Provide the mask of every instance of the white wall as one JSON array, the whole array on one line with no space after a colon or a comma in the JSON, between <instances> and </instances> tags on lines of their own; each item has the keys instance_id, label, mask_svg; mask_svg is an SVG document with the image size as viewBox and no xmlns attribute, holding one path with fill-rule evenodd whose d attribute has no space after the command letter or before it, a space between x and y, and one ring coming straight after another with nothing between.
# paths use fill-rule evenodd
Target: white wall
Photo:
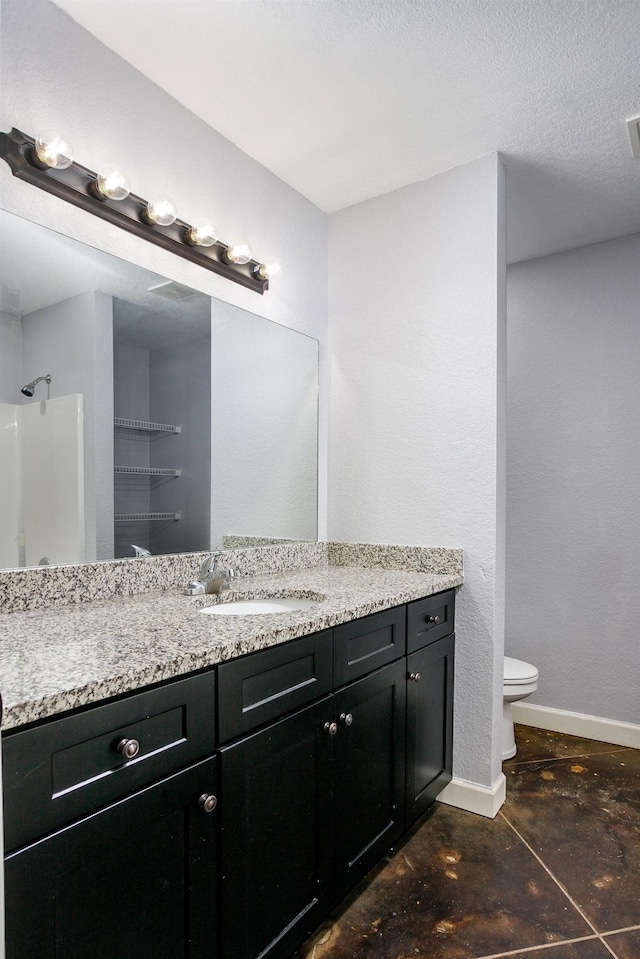
<instances>
[{"instance_id":1,"label":"white wall","mask_svg":"<svg viewBox=\"0 0 640 959\"><path fill-rule=\"evenodd\" d=\"M500 777L500 726L503 628L504 400L504 248L502 167L497 156L491 156L340 212L330 218L330 345L331 365L329 531L331 539L464 547L465 584L458 597L454 776L490 788Z\"/></svg>"},{"instance_id":2,"label":"white wall","mask_svg":"<svg viewBox=\"0 0 640 959\"><path fill-rule=\"evenodd\" d=\"M22 525L20 486L17 412L16 407L25 398L19 393L26 381L23 376L22 353L22 323L19 317L0 310L0 523L0 568L20 566L20 546L17 539Z\"/></svg>"},{"instance_id":3,"label":"white wall","mask_svg":"<svg viewBox=\"0 0 640 959\"><path fill-rule=\"evenodd\" d=\"M84 398L85 506L86 561L113 557L113 389L111 296L100 293L86 293L23 316L23 369L27 381L51 372L51 399L80 392ZM40 383L32 400L24 400L33 403L47 396L47 384Z\"/></svg>"},{"instance_id":4,"label":"white wall","mask_svg":"<svg viewBox=\"0 0 640 959\"><path fill-rule=\"evenodd\" d=\"M23 398L20 391L25 382L23 376L22 353L22 325L21 318L5 312L0 312L0 403L15 404L20 403Z\"/></svg>"},{"instance_id":5,"label":"white wall","mask_svg":"<svg viewBox=\"0 0 640 959\"><path fill-rule=\"evenodd\" d=\"M321 343L320 472L321 536L326 532L327 328L327 220L321 211L175 101L46 0L2 0L0 115L3 130L14 126L31 135L50 128L62 130L73 143L77 160L94 171L107 162L118 162L128 169L134 193L147 197L162 191L174 196L182 220L208 214L217 222L223 240L246 236L259 257L275 256L284 268L263 297L178 257L12 177L7 164L0 162L0 188L6 209L217 297L316 337ZM212 95L224 95L224 85L212 66Z\"/></svg>"},{"instance_id":6,"label":"white wall","mask_svg":"<svg viewBox=\"0 0 640 959\"><path fill-rule=\"evenodd\" d=\"M212 433L215 439L211 452L211 545L218 546L227 534L315 540L317 535L315 510L318 367L318 345L315 340L246 313L242 315L225 304L212 303L211 376Z\"/></svg>"},{"instance_id":7,"label":"white wall","mask_svg":"<svg viewBox=\"0 0 640 959\"><path fill-rule=\"evenodd\" d=\"M640 234L510 266L508 273L508 349L507 622L506 653L534 663L540 671L539 689L529 702L636 724L640 719Z\"/></svg>"}]
</instances>

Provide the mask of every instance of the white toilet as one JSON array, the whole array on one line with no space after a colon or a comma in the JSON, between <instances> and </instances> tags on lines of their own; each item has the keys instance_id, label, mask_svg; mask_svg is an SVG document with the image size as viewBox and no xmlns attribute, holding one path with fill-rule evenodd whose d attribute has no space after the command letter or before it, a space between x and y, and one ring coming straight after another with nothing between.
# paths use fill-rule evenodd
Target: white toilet
<instances>
[{"instance_id":1,"label":"white toilet","mask_svg":"<svg viewBox=\"0 0 640 959\"><path fill-rule=\"evenodd\" d=\"M513 757L517 751L514 734L514 728L512 710L512 703L524 699L536 691L539 674L537 669L530 664L520 660L505 656L504 661L503 688L503 716L502 757L503 761Z\"/></svg>"}]
</instances>

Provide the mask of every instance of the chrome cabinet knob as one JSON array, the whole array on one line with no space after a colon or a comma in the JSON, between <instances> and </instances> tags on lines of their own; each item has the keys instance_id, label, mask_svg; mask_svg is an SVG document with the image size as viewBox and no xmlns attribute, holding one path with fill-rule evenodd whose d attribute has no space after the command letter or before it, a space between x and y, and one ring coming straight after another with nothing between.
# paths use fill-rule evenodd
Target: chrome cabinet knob
<instances>
[{"instance_id":1,"label":"chrome cabinet knob","mask_svg":"<svg viewBox=\"0 0 640 959\"><path fill-rule=\"evenodd\" d=\"M439 625L440 623L440 617L437 615L433 615L435 616L431 616L427 617L427 623L429 623L433 625Z\"/></svg>"},{"instance_id":2,"label":"chrome cabinet knob","mask_svg":"<svg viewBox=\"0 0 640 959\"><path fill-rule=\"evenodd\" d=\"M116 747L116 751L122 755L125 759L130 760L134 758L138 755L140 748L139 742L135 739L130 739L124 738L119 741Z\"/></svg>"},{"instance_id":3,"label":"chrome cabinet knob","mask_svg":"<svg viewBox=\"0 0 640 959\"><path fill-rule=\"evenodd\" d=\"M204 793L199 798L198 803L205 813L210 813L214 811L217 806L217 799L216 795Z\"/></svg>"},{"instance_id":4,"label":"chrome cabinet knob","mask_svg":"<svg viewBox=\"0 0 640 959\"><path fill-rule=\"evenodd\" d=\"M412 672L409 676L409 680L416 683L419 683L421 679L421 674L418 672Z\"/></svg>"},{"instance_id":5,"label":"chrome cabinet knob","mask_svg":"<svg viewBox=\"0 0 640 959\"><path fill-rule=\"evenodd\" d=\"M342 724L346 726L351 726L353 722L353 717L351 713L340 713L339 719Z\"/></svg>"},{"instance_id":6,"label":"chrome cabinet knob","mask_svg":"<svg viewBox=\"0 0 640 959\"><path fill-rule=\"evenodd\" d=\"M324 725L324 731L331 736L335 736L338 731L338 727L336 722L330 722L326 721Z\"/></svg>"}]
</instances>

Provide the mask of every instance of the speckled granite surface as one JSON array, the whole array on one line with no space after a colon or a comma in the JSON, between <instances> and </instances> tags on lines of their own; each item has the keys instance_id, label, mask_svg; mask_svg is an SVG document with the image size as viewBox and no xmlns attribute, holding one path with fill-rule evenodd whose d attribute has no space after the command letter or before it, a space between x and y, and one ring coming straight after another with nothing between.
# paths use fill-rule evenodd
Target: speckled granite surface
<instances>
[{"instance_id":1,"label":"speckled granite surface","mask_svg":"<svg viewBox=\"0 0 640 959\"><path fill-rule=\"evenodd\" d=\"M0 613L65 606L97 600L182 587L197 576L199 566L208 552L198 552L74 565L40 567L0 571ZM276 545L248 548L246 541L241 548L224 546L224 564L234 567L238 576L243 576L335 565L453 574L462 572L462 550L430 547L325 542L281 541Z\"/></svg>"},{"instance_id":2,"label":"speckled granite surface","mask_svg":"<svg viewBox=\"0 0 640 959\"><path fill-rule=\"evenodd\" d=\"M223 549L269 546L292 543L309 542L288 538L281 538L257 536L251 536L235 534L227 534L223 536L222 545Z\"/></svg>"},{"instance_id":3,"label":"speckled granite surface","mask_svg":"<svg viewBox=\"0 0 640 959\"><path fill-rule=\"evenodd\" d=\"M0 616L0 677L4 708L3 729L11 728L180 675L462 584L461 573L422 573L410 571L323 566L239 578L221 601L230 602L234 597L289 596L323 597L313 609L276 614L224 617L200 615L199 608L216 600L213 596L186 597L178 590L117 597L64 607L29 611Z\"/></svg>"},{"instance_id":4,"label":"speckled granite surface","mask_svg":"<svg viewBox=\"0 0 640 959\"><path fill-rule=\"evenodd\" d=\"M77 565L40 567L0 571L0 613L69 605L120 596L128 596L148 592L182 587L196 577L202 560L212 551L154 556L141 559L126 559ZM225 565L233 566L239 575L250 575L327 565L327 543L292 542L268 548L224 549Z\"/></svg>"},{"instance_id":5,"label":"speckled granite surface","mask_svg":"<svg viewBox=\"0 0 640 959\"><path fill-rule=\"evenodd\" d=\"M430 573L442 573L451 574L462 573L463 565L462 550L442 548L428 548L416 546L330 542L326 544L328 552L328 564L336 566L361 566L373 569L391 569Z\"/></svg>"}]
</instances>

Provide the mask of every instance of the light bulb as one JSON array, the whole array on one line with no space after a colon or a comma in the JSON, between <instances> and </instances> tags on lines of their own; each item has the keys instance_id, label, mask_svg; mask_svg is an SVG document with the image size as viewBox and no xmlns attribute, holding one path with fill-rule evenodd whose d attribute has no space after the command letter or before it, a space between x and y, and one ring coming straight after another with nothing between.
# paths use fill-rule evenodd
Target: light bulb
<instances>
[{"instance_id":1,"label":"light bulb","mask_svg":"<svg viewBox=\"0 0 640 959\"><path fill-rule=\"evenodd\" d=\"M144 211L144 217L148 223L164 226L168 226L175 222L177 215L177 209L173 200L169 197L165 195L156 195L148 201Z\"/></svg>"},{"instance_id":2,"label":"light bulb","mask_svg":"<svg viewBox=\"0 0 640 959\"><path fill-rule=\"evenodd\" d=\"M118 201L125 199L129 195L130 189L130 182L127 176L118 167L111 165L106 165L99 170L96 177L96 187L99 194L102 198Z\"/></svg>"},{"instance_id":3,"label":"light bulb","mask_svg":"<svg viewBox=\"0 0 640 959\"><path fill-rule=\"evenodd\" d=\"M199 218L193 222L190 228L186 231L185 240L189 245L207 247L213 246L217 240L218 236L218 232L216 228L209 219L203 218Z\"/></svg>"},{"instance_id":4,"label":"light bulb","mask_svg":"<svg viewBox=\"0 0 640 959\"><path fill-rule=\"evenodd\" d=\"M68 168L73 162L73 147L60 135L51 131L45 131L39 135L35 141L35 152L37 160L42 164L47 167L60 170Z\"/></svg>"},{"instance_id":5,"label":"light bulb","mask_svg":"<svg viewBox=\"0 0 640 959\"><path fill-rule=\"evenodd\" d=\"M268 280L276 274L281 272L281 265L275 260L271 258L261 263L256 265L253 272L262 280Z\"/></svg>"},{"instance_id":6,"label":"light bulb","mask_svg":"<svg viewBox=\"0 0 640 959\"><path fill-rule=\"evenodd\" d=\"M247 263L251 260L252 254L251 249L247 243L241 240L237 240L230 244L228 247L225 255L228 262L238 265L242 265Z\"/></svg>"}]
</instances>

